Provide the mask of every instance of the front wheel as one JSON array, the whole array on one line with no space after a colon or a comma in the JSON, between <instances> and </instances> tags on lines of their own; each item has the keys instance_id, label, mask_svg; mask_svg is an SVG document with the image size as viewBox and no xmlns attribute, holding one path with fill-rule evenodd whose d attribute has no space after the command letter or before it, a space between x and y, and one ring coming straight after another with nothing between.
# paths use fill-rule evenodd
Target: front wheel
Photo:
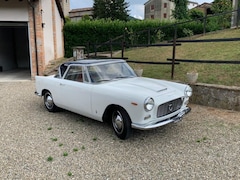
<instances>
[{"instance_id":1,"label":"front wheel","mask_svg":"<svg viewBox=\"0 0 240 180\"><path fill-rule=\"evenodd\" d=\"M122 108L117 108L112 111L111 121L112 119L112 125L116 135L121 139L126 139L130 136L131 132L131 121L129 116L127 112Z\"/></svg>"},{"instance_id":2,"label":"front wheel","mask_svg":"<svg viewBox=\"0 0 240 180\"><path fill-rule=\"evenodd\" d=\"M55 112L59 109L58 108L54 103L52 96L52 94L48 91L47 90L44 94L44 104L46 108L49 112Z\"/></svg>"}]
</instances>

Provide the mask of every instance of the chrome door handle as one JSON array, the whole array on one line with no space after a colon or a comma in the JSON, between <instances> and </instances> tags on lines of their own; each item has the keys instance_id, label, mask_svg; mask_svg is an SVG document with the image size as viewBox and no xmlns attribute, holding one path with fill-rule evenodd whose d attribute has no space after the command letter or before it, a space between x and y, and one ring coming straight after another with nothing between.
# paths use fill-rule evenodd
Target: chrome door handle
<instances>
[{"instance_id":1,"label":"chrome door handle","mask_svg":"<svg viewBox=\"0 0 240 180\"><path fill-rule=\"evenodd\" d=\"M65 84L61 83L60 82L60 86L65 86Z\"/></svg>"}]
</instances>

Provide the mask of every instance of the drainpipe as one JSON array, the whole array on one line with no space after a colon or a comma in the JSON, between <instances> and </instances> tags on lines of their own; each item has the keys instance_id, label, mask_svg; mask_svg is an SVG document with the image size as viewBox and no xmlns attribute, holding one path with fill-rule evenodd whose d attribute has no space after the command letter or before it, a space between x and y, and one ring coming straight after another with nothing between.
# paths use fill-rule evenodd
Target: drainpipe
<instances>
[{"instance_id":1,"label":"drainpipe","mask_svg":"<svg viewBox=\"0 0 240 180\"><path fill-rule=\"evenodd\" d=\"M34 37L35 47L35 51L36 65L36 75L39 75L38 63L38 59L37 44L37 40L36 29L36 25L35 12L35 8L33 4L32 5L31 0L28 0L28 4L32 7L33 16L33 20L34 32Z\"/></svg>"}]
</instances>

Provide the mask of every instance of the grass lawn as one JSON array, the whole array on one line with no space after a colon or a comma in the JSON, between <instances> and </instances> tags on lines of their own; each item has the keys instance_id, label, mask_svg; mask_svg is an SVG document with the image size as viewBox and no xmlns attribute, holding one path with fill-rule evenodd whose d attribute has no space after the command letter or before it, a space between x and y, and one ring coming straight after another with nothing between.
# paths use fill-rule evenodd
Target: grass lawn
<instances>
[{"instance_id":1,"label":"grass lawn","mask_svg":"<svg viewBox=\"0 0 240 180\"><path fill-rule=\"evenodd\" d=\"M186 72L197 71L199 74L198 82L212 84L218 84L230 86L240 86L240 64L230 65L232 64L211 64L189 63L181 63L175 66L174 80L186 82ZM236 60L240 61L240 40L235 42L195 43L182 43L182 45L176 47L176 59L211 60ZM147 61L160 62L166 62L168 58L172 58L172 47L151 47L147 48L134 48L126 50L124 56L129 58L129 60ZM171 65L153 65L130 63L133 68L138 68L139 66L144 69L143 76L148 77L171 80ZM230 29L207 34L204 36L192 37L192 39L207 39L230 38L240 38L240 29ZM115 56L120 56L120 53Z\"/></svg>"}]
</instances>

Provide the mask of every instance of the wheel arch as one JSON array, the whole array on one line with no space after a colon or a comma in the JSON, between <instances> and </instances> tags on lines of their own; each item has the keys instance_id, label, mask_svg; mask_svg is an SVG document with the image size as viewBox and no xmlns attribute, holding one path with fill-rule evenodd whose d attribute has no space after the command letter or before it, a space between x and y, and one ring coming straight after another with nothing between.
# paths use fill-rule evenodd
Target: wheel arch
<instances>
[{"instance_id":1,"label":"wheel arch","mask_svg":"<svg viewBox=\"0 0 240 180\"><path fill-rule=\"evenodd\" d=\"M106 123L111 122L111 113L114 109L119 108L125 111L129 117L131 119L126 109L119 105L114 104L108 105L105 110L102 117L103 122L108 122Z\"/></svg>"},{"instance_id":2,"label":"wheel arch","mask_svg":"<svg viewBox=\"0 0 240 180\"><path fill-rule=\"evenodd\" d=\"M51 92L47 89L43 89L41 94L43 97L46 92Z\"/></svg>"}]
</instances>

